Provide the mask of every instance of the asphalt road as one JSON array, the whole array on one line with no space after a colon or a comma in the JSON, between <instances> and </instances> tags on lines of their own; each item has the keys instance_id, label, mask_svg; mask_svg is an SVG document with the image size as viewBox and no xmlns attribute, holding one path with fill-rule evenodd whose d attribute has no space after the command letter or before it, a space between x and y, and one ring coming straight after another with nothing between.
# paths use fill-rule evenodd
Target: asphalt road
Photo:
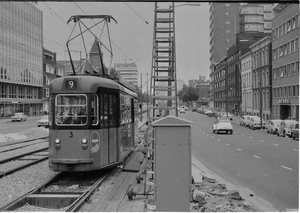
<instances>
[{"instance_id":1,"label":"asphalt road","mask_svg":"<svg viewBox=\"0 0 300 213\"><path fill-rule=\"evenodd\" d=\"M24 131L31 128L37 127L37 123L36 122L43 116L38 116L34 117L28 117L26 121L20 122L11 122L11 119L1 119L0 122L0 134L16 133Z\"/></svg>"},{"instance_id":2,"label":"asphalt road","mask_svg":"<svg viewBox=\"0 0 300 213\"><path fill-rule=\"evenodd\" d=\"M288 138L268 134L264 131L255 131L240 125L234 119L233 124L234 131L233 135L227 134L218 134L212 133L212 128L215 118L211 118L196 112L187 111L179 116L193 122L192 129L192 155L213 172L233 184L249 189L254 192L254 196L258 196L267 201L280 211L285 211L289 209L298 209L299 191L299 187L298 183L299 179L299 141Z\"/></svg>"}]
</instances>

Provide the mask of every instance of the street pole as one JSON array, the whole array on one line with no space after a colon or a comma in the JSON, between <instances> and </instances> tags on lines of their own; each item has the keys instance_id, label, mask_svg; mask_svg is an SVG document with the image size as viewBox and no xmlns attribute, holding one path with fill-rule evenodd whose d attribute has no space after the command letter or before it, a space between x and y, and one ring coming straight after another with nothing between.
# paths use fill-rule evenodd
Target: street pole
<instances>
[{"instance_id":1,"label":"street pole","mask_svg":"<svg viewBox=\"0 0 300 213\"><path fill-rule=\"evenodd\" d=\"M260 89L259 87L260 93L260 126L262 130L262 84L261 80L263 79L261 79L262 77L260 72Z\"/></svg>"},{"instance_id":2,"label":"street pole","mask_svg":"<svg viewBox=\"0 0 300 213\"><path fill-rule=\"evenodd\" d=\"M142 92L142 74L139 76L141 76L140 83L141 95L141 99L143 97ZM140 114L140 120L142 123L142 99L141 101Z\"/></svg>"},{"instance_id":3,"label":"street pole","mask_svg":"<svg viewBox=\"0 0 300 213\"><path fill-rule=\"evenodd\" d=\"M149 117L149 96L148 83L149 85L148 77L148 73L146 73L147 77L147 117Z\"/></svg>"}]
</instances>

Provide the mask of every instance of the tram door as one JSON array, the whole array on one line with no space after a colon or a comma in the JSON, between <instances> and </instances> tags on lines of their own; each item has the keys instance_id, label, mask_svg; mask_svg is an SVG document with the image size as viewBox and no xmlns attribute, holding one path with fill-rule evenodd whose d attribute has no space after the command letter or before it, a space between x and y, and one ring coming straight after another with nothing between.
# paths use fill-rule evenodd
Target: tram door
<instances>
[{"instance_id":1,"label":"tram door","mask_svg":"<svg viewBox=\"0 0 300 213\"><path fill-rule=\"evenodd\" d=\"M118 160L118 151L117 153L118 147L117 143L118 137L118 133L117 129L118 123L118 108L117 93L111 92L104 92L99 94L99 107L100 125L101 143L100 147L101 153L101 158L100 160L102 165L112 164Z\"/></svg>"}]
</instances>

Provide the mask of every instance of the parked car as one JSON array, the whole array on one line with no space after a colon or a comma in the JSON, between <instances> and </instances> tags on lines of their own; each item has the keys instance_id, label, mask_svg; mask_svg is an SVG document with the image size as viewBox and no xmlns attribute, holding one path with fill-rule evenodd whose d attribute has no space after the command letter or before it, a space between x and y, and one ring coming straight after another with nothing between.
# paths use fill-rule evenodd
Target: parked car
<instances>
[{"instance_id":1,"label":"parked car","mask_svg":"<svg viewBox=\"0 0 300 213\"><path fill-rule=\"evenodd\" d=\"M244 125L245 127L249 127L250 121L250 119L255 117L258 118L260 117L256 116L247 116L246 118L245 116Z\"/></svg>"},{"instance_id":2,"label":"parked car","mask_svg":"<svg viewBox=\"0 0 300 213\"><path fill-rule=\"evenodd\" d=\"M204 115L205 113L207 116L207 114L212 112L212 110L208 110L204 111Z\"/></svg>"},{"instance_id":3,"label":"parked car","mask_svg":"<svg viewBox=\"0 0 300 213\"><path fill-rule=\"evenodd\" d=\"M228 112L219 112L218 115L220 117L228 117L231 121L233 117L233 114Z\"/></svg>"},{"instance_id":4,"label":"parked car","mask_svg":"<svg viewBox=\"0 0 300 213\"><path fill-rule=\"evenodd\" d=\"M185 108L180 108L179 112L181 113L185 113Z\"/></svg>"},{"instance_id":5,"label":"parked car","mask_svg":"<svg viewBox=\"0 0 300 213\"><path fill-rule=\"evenodd\" d=\"M291 130L296 126L294 125L298 124L298 121L294 120L283 120L280 124L279 129L277 133L277 136L284 136L282 137L286 136L291 137Z\"/></svg>"},{"instance_id":6,"label":"parked car","mask_svg":"<svg viewBox=\"0 0 300 213\"><path fill-rule=\"evenodd\" d=\"M47 115L43 115L45 116L42 116L40 120L37 121L37 125L38 127L42 127L42 126L46 128L50 127L49 126L49 116Z\"/></svg>"},{"instance_id":7,"label":"parked car","mask_svg":"<svg viewBox=\"0 0 300 213\"><path fill-rule=\"evenodd\" d=\"M246 120L250 120L251 115L244 115L243 117L242 115L241 121L240 119L239 123L241 126L245 126L246 122Z\"/></svg>"},{"instance_id":8,"label":"parked car","mask_svg":"<svg viewBox=\"0 0 300 213\"><path fill-rule=\"evenodd\" d=\"M223 118L225 117L221 118L217 118L216 122L214 123L212 127L213 133L217 133L217 134L222 131L225 131L227 133L233 134L233 128L231 122L231 120L227 118Z\"/></svg>"},{"instance_id":9,"label":"parked car","mask_svg":"<svg viewBox=\"0 0 300 213\"><path fill-rule=\"evenodd\" d=\"M212 112L208 112L206 115L210 117L216 117L217 116L216 112L211 111Z\"/></svg>"},{"instance_id":10,"label":"parked car","mask_svg":"<svg viewBox=\"0 0 300 213\"><path fill-rule=\"evenodd\" d=\"M26 115L23 113L16 113L11 117L12 121L12 122L17 121L26 121L27 119L27 115Z\"/></svg>"},{"instance_id":11,"label":"parked car","mask_svg":"<svg viewBox=\"0 0 300 213\"><path fill-rule=\"evenodd\" d=\"M293 139L294 141L297 137L299 140L299 123L297 123L293 129L291 131L291 136Z\"/></svg>"},{"instance_id":12,"label":"parked car","mask_svg":"<svg viewBox=\"0 0 300 213\"><path fill-rule=\"evenodd\" d=\"M280 119L272 119L274 120L270 120L266 125L267 133L274 134L276 134L279 128L279 126L282 120Z\"/></svg>"},{"instance_id":13,"label":"parked car","mask_svg":"<svg viewBox=\"0 0 300 213\"><path fill-rule=\"evenodd\" d=\"M249 128L254 130L259 129L265 129L265 124L266 126L264 119L262 119L258 117L252 117L251 119L250 117Z\"/></svg>"}]
</instances>

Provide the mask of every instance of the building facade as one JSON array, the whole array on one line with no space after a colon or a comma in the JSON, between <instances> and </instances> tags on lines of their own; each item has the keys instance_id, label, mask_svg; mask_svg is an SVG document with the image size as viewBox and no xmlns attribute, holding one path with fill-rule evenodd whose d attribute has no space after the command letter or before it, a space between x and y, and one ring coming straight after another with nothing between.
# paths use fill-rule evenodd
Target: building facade
<instances>
[{"instance_id":1,"label":"building facade","mask_svg":"<svg viewBox=\"0 0 300 213\"><path fill-rule=\"evenodd\" d=\"M271 33L272 31L272 10L273 4L265 4L245 3L240 3L240 31L241 33L248 32L258 32Z\"/></svg>"},{"instance_id":2,"label":"building facade","mask_svg":"<svg viewBox=\"0 0 300 213\"><path fill-rule=\"evenodd\" d=\"M134 63L115 63L114 66L115 69L126 82L129 82L134 84L135 85L139 84L138 83L138 68L136 64Z\"/></svg>"},{"instance_id":3,"label":"building facade","mask_svg":"<svg viewBox=\"0 0 300 213\"><path fill-rule=\"evenodd\" d=\"M43 26L42 28L43 20L42 12L31 3L27 2L0 2L0 117L7 117L12 115L16 112L23 112L28 115L37 115L43 112L42 94L43 82Z\"/></svg>"},{"instance_id":4,"label":"building facade","mask_svg":"<svg viewBox=\"0 0 300 213\"><path fill-rule=\"evenodd\" d=\"M272 32L272 46L273 82L273 117L282 119L291 118L299 119L299 21L299 4L276 4L273 9Z\"/></svg>"},{"instance_id":5,"label":"building facade","mask_svg":"<svg viewBox=\"0 0 300 213\"><path fill-rule=\"evenodd\" d=\"M251 53L249 50L248 52L241 56L240 55L241 67L241 72L242 92L242 114L245 115L252 115L253 111L252 102L253 104L252 97L252 83L253 85L252 76L252 66Z\"/></svg>"},{"instance_id":6,"label":"building facade","mask_svg":"<svg viewBox=\"0 0 300 213\"><path fill-rule=\"evenodd\" d=\"M261 117L266 120L269 120L272 114L271 112L272 110L272 59L271 55L272 51L272 43L271 36L267 36L254 44L250 46L251 51L252 71L252 76L253 82L252 86L253 90L253 103L252 101L253 110L252 114Z\"/></svg>"},{"instance_id":7,"label":"building facade","mask_svg":"<svg viewBox=\"0 0 300 213\"><path fill-rule=\"evenodd\" d=\"M236 35L239 31L239 3L227 2L229 3L209 3L209 34L210 44L209 42L210 48L210 73L214 72L214 64L226 56L227 52L226 53L227 49L235 43Z\"/></svg>"},{"instance_id":8,"label":"building facade","mask_svg":"<svg viewBox=\"0 0 300 213\"><path fill-rule=\"evenodd\" d=\"M211 100L213 103L213 108L219 111L226 111L227 102L226 89L226 77L227 63L227 59L225 56L224 58L214 65L214 71L215 72L211 73L210 79L211 77Z\"/></svg>"},{"instance_id":9,"label":"building facade","mask_svg":"<svg viewBox=\"0 0 300 213\"><path fill-rule=\"evenodd\" d=\"M43 56L43 96L42 94L43 110L44 114L48 114L49 112L49 100L50 84L52 80L56 78L56 53L52 52L48 50L44 49Z\"/></svg>"}]
</instances>

